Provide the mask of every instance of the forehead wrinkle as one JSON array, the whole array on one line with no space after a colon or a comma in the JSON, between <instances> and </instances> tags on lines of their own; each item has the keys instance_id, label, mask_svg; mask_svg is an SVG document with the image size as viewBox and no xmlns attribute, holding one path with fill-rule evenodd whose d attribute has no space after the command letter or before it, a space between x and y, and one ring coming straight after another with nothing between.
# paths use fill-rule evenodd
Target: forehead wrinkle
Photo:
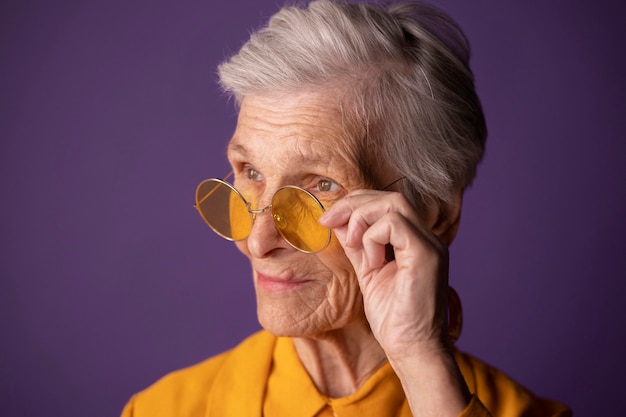
<instances>
[{"instance_id":1,"label":"forehead wrinkle","mask_svg":"<svg viewBox=\"0 0 626 417\"><path fill-rule=\"evenodd\" d=\"M302 140L302 142L299 137L294 140L293 145L289 147L293 149L288 156L290 160L294 160L299 164L317 164L321 161L329 159L323 156L318 156L317 151L305 151L301 145L301 143L307 143L307 140ZM246 147L244 143L240 142L236 136L229 143L227 149L227 153L235 153L240 155L247 159L251 160L254 154L258 159L257 153L252 151ZM280 145L286 145L290 141L288 137ZM268 150L273 149L271 146Z\"/></svg>"},{"instance_id":2,"label":"forehead wrinkle","mask_svg":"<svg viewBox=\"0 0 626 417\"><path fill-rule=\"evenodd\" d=\"M285 112L281 107L277 109L270 105L266 106L261 106L253 101L246 100L241 110L239 124L244 128L251 126L253 130L271 135L280 132L281 137L294 137L301 135L312 140L320 139L329 136L337 139L344 134L346 128L343 118L343 113L332 102L328 103L326 98L322 98L310 95L308 100L300 100ZM261 108L261 112L254 110ZM319 123L322 119L325 123Z\"/></svg>"},{"instance_id":3,"label":"forehead wrinkle","mask_svg":"<svg viewBox=\"0 0 626 417\"><path fill-rule=\"evenodd\" d=\"M342 148L338 143L341 139L337 139L328 143L321 139L308 137L305 135L288 133L274 138L274 142L263 148L271 152L276 152L276 146L281 146L288 155L289 159L299 164L306 165L317 165L323 162L329 162L334 159L337 151L337 147ZM240 155L249 160L258 159L259 154L246 145L246 141L240 140L239 136L234 135L227 147L227 153L235 153Z\"/></svg>"},{"instance_id":4,"label":"forehead wrinkle","mask_svg":"<svg viewBox=\"0 0 626 417\"><path fill-rule=\"evenodd\" d=\"M287 104L283 101L276 102L273 98L249 96L243 101L236 130L229 146L229 151L234 152L254 165L262 164L266 157L271 157L273 166L284 171L299 172L300 168L313 169L320 172L326 172L337 179L345 177L356 177L355 172L360 178L360 169L354 158L354 132L347 123L344 114L334 101L318 94L305 94L292 97Z\"/></svg>"},{"instance_id":5,"label":"forehead wrinkle","mask_svg":"<svg viewBox=\"0 0 626 417\"><path fill-rule=\"evenodd\" d=\"M290 147L291 153L291 158L299 164L313 164L317 165L321 160L326 159L316 151L315 141L303 138L299 135L294 137Z\"/></svg>"}]
</instances>

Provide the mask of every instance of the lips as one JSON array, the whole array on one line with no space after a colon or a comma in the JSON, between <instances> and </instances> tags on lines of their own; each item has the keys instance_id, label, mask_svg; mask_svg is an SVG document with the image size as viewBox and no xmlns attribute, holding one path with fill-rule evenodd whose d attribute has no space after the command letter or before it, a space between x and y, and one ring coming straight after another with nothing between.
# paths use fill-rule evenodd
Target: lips
<instances>
[{"instance_id":1,"label":"lips","mask_svg":"<svg viewBox=\"0 0 626 417\"><path fill-rule=\"evenodd\" d=\"M292 289L297 288L309 282L308 280L293 279L289 277L285 278L269 275L257 272L256 277L257 285L265 290L275 292L279 291L283 291Z\"/></svg>"}]
</instances>

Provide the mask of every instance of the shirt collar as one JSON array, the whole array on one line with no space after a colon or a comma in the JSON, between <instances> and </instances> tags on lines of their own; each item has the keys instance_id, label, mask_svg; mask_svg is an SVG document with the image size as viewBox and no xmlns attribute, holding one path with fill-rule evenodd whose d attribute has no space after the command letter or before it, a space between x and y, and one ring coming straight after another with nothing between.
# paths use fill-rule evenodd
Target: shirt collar
<instances>
[{"instance_id":1,"label":"shirt collar","mask_svg":"<svg viewBox=\"0 0 626 417\"><path fill-rule=\"evenodd\" d=\"M272 365L269 376L264 404L264 415L270 416L279 415L296 415L306 417L318 416L328 405L332 410L331 414L340 417L355 417L365 415L411 415L399 380L388 362L382 366L353 394L339 398L330 398L320 394L301 362L294 347L292 338L278 338L275 346Z\"/></svg>"}]
</instances>

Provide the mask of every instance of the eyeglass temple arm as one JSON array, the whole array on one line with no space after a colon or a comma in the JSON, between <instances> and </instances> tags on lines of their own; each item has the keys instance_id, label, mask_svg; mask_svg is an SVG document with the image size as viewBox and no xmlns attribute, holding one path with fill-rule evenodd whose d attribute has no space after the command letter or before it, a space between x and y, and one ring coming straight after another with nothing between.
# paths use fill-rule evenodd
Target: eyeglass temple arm
<instances>
[{"instance_id":1,"label":"eyeglass temple arm","mask_svg":"<svg viewBox=\"0 0 626 417\"><path fill-rule=\"evenodd\" d=\"M402 176L404 177L400 177L394 180L390 183L381 188L380 191L384 191L386 190L398 182L404 179L406 179L406 177Z\"/></svg>"},{"instance_id":2,"label":"eyeglass temple arm","mask_svg":"<svg viewBox=\"0 0 626 417\"><path fill-rule=\"evenodd\" d=\"M198 204L200 204L203 202L214 193L217 188L218 187L215 187L206 195L201 200L196 203L194 203L193 207L197 209ZM234 172L231 170L227 175L223 177L222 181L225 181L232 176L233 176Z\"/></svg>"}]
</instances>

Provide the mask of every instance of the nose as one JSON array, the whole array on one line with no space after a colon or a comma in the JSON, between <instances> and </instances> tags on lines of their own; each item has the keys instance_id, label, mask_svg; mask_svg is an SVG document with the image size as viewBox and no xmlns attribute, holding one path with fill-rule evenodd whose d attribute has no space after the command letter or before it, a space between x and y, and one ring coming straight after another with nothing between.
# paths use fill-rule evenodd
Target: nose
<instances>
[{"instance_id":1,"label":"nose","mask_svg":"<svg viewBox=\"0 0 626 417\"><path fill-rule=\"evenodd\" d=\"M250 255L256 258L261 258L265 257L277 248L284 248L288 246L278 231L274 221L270 203L262 208L254 209L256 210L248 209L253 216L253 222L252 227L246 242Z\"/></svg>"}]
</instances>

